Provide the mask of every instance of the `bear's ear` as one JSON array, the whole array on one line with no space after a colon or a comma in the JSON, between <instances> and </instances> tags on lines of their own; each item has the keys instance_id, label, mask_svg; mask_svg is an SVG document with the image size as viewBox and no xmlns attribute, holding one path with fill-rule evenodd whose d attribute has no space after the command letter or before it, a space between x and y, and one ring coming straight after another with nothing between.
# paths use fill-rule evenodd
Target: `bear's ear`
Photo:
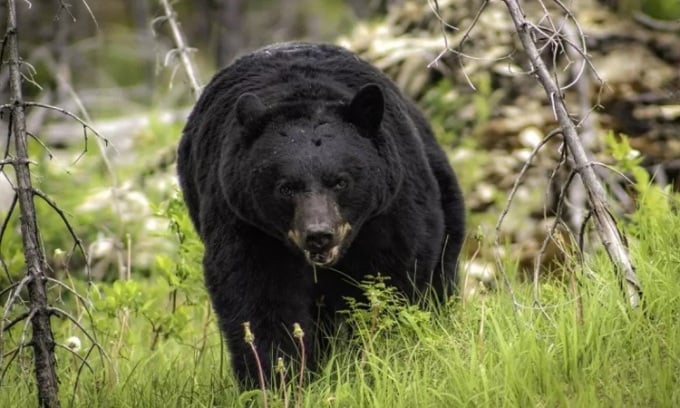
<instances>
[{"instance_id":1,"label":"bear's ear","mask_svg":"<svg viewBox=\"0 0 680 408\"><path fill-rule=\"evenodd\" d=\"M383 118L384 110L384 97L382 89L377 84L371 83L362 87L355 95L347 107L347 120L362 130L367 131L369 135L373 135L379 128Z\"/></svg>"},{"instance_id":2,"label":"bear's ear","mask_svg":"<svg viewBox=\"0 0 680 408\"><path fill-rule=\"evenodd\" d=\"M235 111L237 120L239 124L247 128L248 128L262 118L266 112L266 108L258 96L252 93L245 93L240 95L236 102Z\"/></svg>"}]
</instances>

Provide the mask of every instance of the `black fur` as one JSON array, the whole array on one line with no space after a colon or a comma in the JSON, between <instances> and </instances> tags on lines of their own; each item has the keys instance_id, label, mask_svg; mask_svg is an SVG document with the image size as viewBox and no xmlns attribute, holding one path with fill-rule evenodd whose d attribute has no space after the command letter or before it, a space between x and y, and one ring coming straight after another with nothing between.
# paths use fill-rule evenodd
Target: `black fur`
<instances>
[{"instance_id":1,"label":"black fur","mask_svg":"<svg viewBox=\"0 0 680 408\"><path fill-rule=\"evenodd\" d=\"M319 311L323 320L332 320L336 310L346 307L343 297L362 295L348 277L359 282L366 274L389 276L390 282L410 298L430 287L439 296L451 292L464 231L463 199L455 176L423 115L386 76L351 52L333 45L291 43L269 46L245 56L218 73L207 86L188 119L179 147L178 168L180 183L191 218L205 245L204 267L206 285L230 351L234 371L244 387L252 385L257 375L252 354L244 340L243 322L249 321L268 378L274 356L285 355L297 360L298 349L291 335L294 321L304 329L308 362L317 362L315 331Z\"/></svg>"}]
</instances>

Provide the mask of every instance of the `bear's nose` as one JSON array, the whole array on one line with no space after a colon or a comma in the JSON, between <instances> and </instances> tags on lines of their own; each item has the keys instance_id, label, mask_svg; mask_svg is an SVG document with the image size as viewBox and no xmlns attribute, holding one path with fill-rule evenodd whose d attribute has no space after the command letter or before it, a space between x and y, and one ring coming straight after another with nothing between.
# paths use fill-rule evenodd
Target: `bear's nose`
<instances>
[{"instance_id":1,"label":"bear's nose","mask_svg":"<svg viewBox=\"0 0 680 408\"><path fill-rule=\"evenodd\" d=\"M329 229L315 229L307 232L305 241L306 249L312 252L320 252L324 251L328 249L333 239L333 232Z\"/></svg>"}]
</instances>

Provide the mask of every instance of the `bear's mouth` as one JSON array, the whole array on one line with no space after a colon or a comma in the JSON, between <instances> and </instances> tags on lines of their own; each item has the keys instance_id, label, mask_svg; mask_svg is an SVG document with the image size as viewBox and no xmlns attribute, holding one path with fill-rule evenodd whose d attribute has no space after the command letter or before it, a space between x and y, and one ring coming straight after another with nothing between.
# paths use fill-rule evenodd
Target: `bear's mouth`
<instances>
[{"instance_id":1,"label":"bear's mouth","mask_svg":"<svg viewBox=\"0 0 680 408\"><path fill-rule=\"evenodd\" d=\"M337 245L326 251L313 252L309 250L303 250L306 259L309 264L313 266L323 267L327 267L331 266L336 263L339 257L340 250L340 246Z\"/></svg>"},{"instance_id":2,"label":"bear's mouth","mask_svg":"<svg viewBox=\"0 0 680 408\"><path fill-rule=\"evenodd\" d=\"M304 256L306 261L311 265L317 267L329 267L337 263L342 256L343 248L347 243L347 237L351 227L349 223L344 223L327 233L311 235L308 231L302 232L296 229L291 229L288 233L288 239L300 249Z\"/></svg>"}]
</instances>

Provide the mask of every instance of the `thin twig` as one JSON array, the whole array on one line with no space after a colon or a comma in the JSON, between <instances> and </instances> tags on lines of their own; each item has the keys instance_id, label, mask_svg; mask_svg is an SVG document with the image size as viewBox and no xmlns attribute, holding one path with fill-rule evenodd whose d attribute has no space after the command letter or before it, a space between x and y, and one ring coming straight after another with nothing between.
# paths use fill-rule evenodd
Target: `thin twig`
<instances>
[{"instance_id":1,"label":"thin twig","mask_svg":"<svg viewBox=\"0 0 680 408\"><path fill-rule=\"evenodd\" d=\"M454 49L449 44L448 38L446 34L446 27L457 31L460 29L453 26L444 20L439 11L439 3L435 0L431 2L427 2L441 25L442 36L444 43L444 49L426 66L429 68L436 66L444 55L451 53L458 56L458 63L461 67L461 71L471 89L476 90L474 84L468 75L462 62L462 58L477 60L487 60L488 58L473 57L462 52L463 45L469 38L472 31L477 24L481 16L489 4L489 0L484 0L478 8L472 21L465 31L462 33L461 38ZM508 58L509 55L503 57L494 59L500 60Z\"/></svg>"},{"instance_id":2,"label":"thin twig","mask_svg":"<svg viewBox=\"0 0 680 408\"><path fill-rule=\"evenodd\" d=\"M9 222L18 202L18 194L15 192L11 203L6 215L0 228L0 248L1 250L3 238L9 224ZM9 281L11 282L12 280L11 276L8 274Z\"/></svg>"},{"instance_id":3,"label":"thin twig","mask_svg":"<svg viewBox=\"0 0 680 408\"><path fill-rule=\"evenodd\" d=\"M39 102L24 102L23 105L27 107L39 107L47 109L56 111L80 123L86 131L85 134L85 143L87 143L87 131L92 132L96 136L104 141L108 146L108 140L100 134L89 124L86 121L75 114L64 109L59 107Z\"/></svg>"},{"instance_id":4,"label":"thin twig","mask_svg":"<svg viewBox=\"0 0 680 408\"><path fill-rule=\"evenodd\" d=\"M497 221L495 228L495 237L494 241L495 255L494 259L496 263L497 269L503 278L504 284L509 292L516 310L518 309L519 304L515 297L514 292L505 272L498 252L500 248L500 243L501 227L509 211L515 196L521 183L533 160L546 143L550 141L554 136L561 133L560 129L556 129L551 132L541 140L541 142L536 145L524 164L520 172L515 181L506 201L506 203Z\"/></svg>"},{"instance_id":5,"label":"thin twig","mask_svg":"<svg viewBox=\"0 0 680 408\"><path fill-rule=\"evenodd\" d=\"M20 344L17 347L4 354L0 354L0 359L5 359L6 357L11 355L11 357L4 366L0 375L0 386L2 386L6 374L9 368L14 360L20 353L26 345L24 344Z\"/></svg>"},{"instance_id":6,"label":"thin twig","mask_svg":"<svg viewBox=\"0 0 680 408\"><path fill-rule=\"evenodd\" d=\"M70 234L76 246L80 251L84 258L86 262L86 267L88 276L90 276L89 266L90 268L89 256L82 245L82 241L77 234L66 217L66 215L62 209L50 198L44 193L37 188L33 188L34 194L41 198L45 202L59 215Z\"/></svg>"},{"instance_id":7,"label":"thin twig","mask_svg":"<svg viewBox=\"0 0 680 408\"><path fill-rule=\"evenodd\" d=\"M61 317L65 317L81 330L82 333L89 339L92 344L96 346L109 362L110 358L104 349L97 341L71 314L60 308L52 306L47 308L49 313Z\"/></svg>"},{"instance_id":8,"label":"thin twig","mask_svg":"<svg viewBox=\"0 0 680 408\"><path fill-rule=\"evenodd\" d=\"M49 71L54 73L54 79L65 92L69 95L71 100L75 104L86 124L93 122L81 99L67 78L63 76L57 64L53 57L47 56L43 61L51 68ZM108 155L107 150L109 143L107 139L100 136L96 140L100 155L114 186L118 188L118 183L116 175ZM112 204L116 213L120 216L119 205L119 197L113 197ZM82 156L87 152L87 142L80 154L74 161L76 164ZM94 130L88 124L88 128ZM83 124L83 120L79 123Z\"/></svg>"},{"instance_id":9,"label":"thin twig","mask_svg":"<svg viewBox=\"0 0 680 408\"><path fill-rule=\"evenodd\" d=\"M47 281L59 286L65 289L79 300L83 305L87 309L92 306L92 303L74 289L57 279L52 278L47 276Z\"/></svg>"},{"instance_id":10,"label":"thin twig","mask_svg":"<svg viewBox=\"0 0 680 408\"><path fill-rule=\"evenodd\" d=\"M31 314L28 312L24 312L8 323L2 327L2 331L7 331L11 329L15 324L20 322L27 318Z\"/></svg>"},{"instance_id":11,"label":"thin twig","mask_svg":"<svg viewBox=\"0 0 680 408\"><path fill-rule=\"evenodd\" d=\"M63 345L59 343L55 343L55 346L60 347L66 350L79 360L82 361L80 362L86 366L87 366L92 374L94 374L94 370L84 357L81 356L76 352L70 348Z\"/></svg>"},{"instance_id":12,"label":"thin twig","mask_svg":"<svg viewBox=\"0 0 680 408\"><path fill-rule=\"evenodd\" d=\"M88 350L82 361L80 365L74 382L72 395L70 401L70 406L73 407L77 388L79 384L82 371L85 366L85 363L95 348L100 349L94 345L96 344L92 344Z\"/></svg>"},{"instance_id":13,"label":"thin twig","mask_svg":"<svg viewBox=\"0 0 680 408\"><path fill-rule=\"evenodd\" d=\"M0 291L0 298L2 298L5 294L6 293L12 290L20 284L20 280L19 282L11 282L8 286L1 290Z\"/></svg>"},{"instance_id":14,"label":"thin twig","mask_svg":"<svg viewBox=\"0 0 680 408\"><path fill-rule=\"evenodd\" d=\"M547 233L543 240L536 259L534 269L534 302L538 302L539 284L539 270L546 252L548 243L553 240L553 237L558 225L561 223L564 204L567 199L567 192L577 172L571 171L566 181L563 185L558 200L558 206L555 213L555 217L550 229Z\"/></svg>"},{"instance_id":15,"label":"thin twig","mask_svg":"<svg viewBox=\"0 0 680 408\"><path fill-rule=\"evenodd\" d=\"M657 31L668 32L680 32L680 20L670 21L666 21L657 19L650 16L640 11L637 10L633 12L633 17L635 21L642 25L646 27Z\"/></svg>"}]
</instances>

